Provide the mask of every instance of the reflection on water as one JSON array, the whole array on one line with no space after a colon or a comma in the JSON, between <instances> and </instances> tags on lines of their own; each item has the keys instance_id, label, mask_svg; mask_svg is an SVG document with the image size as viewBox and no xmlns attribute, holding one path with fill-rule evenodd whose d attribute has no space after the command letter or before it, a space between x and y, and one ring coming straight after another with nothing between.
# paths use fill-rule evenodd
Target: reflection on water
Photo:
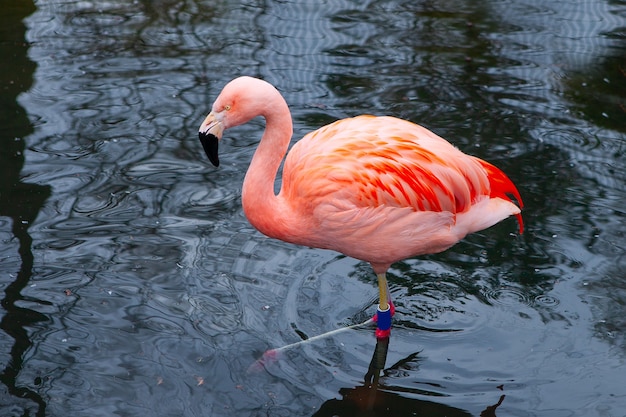
<instances>
[{"instance_id":1,"label":"reflection on water","mask_svg":"<svg viewBox=\"0 0 626 417\"><path fill-rule=\"evenodd\" d=\"M333 416L413 416L417 415L463 417L472 416L468 412L431 401L409 399L402 395L408 391L400 389L396 392L397 387L380 384L380 373L384 370L389 346L389 339L377 339L375 349L367 372L365 376L363 385L348 389L344 388L339 391L342 396L342 400L334 399L326 401L314 415L314 417ZM413 363L417 362L417 354L413 354L408 357L390 366L386 371L387 375L406 369L410 369ZM505 396L501 396L500 402L496 406L491 406L481 412L481 416L495 415L495 410L503 400ZM426 396L437 396L436 392L417 389L412 389L410 393Z\"/></svg>"},{"instance_id":2,"label":"reflection on water","mask_svg":"<svg viewBox=\"0 0 626 417\"><path fill-rule=\"evenodd\" d=\"M100 415L272 415L401 415L419 412L431 415L615 416L624 409L624 235L626 84L623 4L617 1L459 1L207 2L196 0L164 0L156 2L38 2L35 7L17 2L3 17L1 50L13 59L2 63L2 178L0 182L0 266L3 295L0 326L0 415ZM241 212L239 193L243 176L262 130L262 120L236 129L222 145L222 165L216 171L203 159L196 129L222 85L241 73L265 78L282 90L294 116L295 138L334 119L363 113L390 114L422 123L464 150L498 165L518 184L525 202L526 234L516 238L514 219L472 236L445 253L397 263L388 274L398 311L385 365L369 369L376 344L369 329L358 329L293 349L261 370L248 371L265 351L343 326L361 322L373 315L376 292L369 266L333 253L295 246L265 238L251 228Z\"/></svg>"},{"instance_id":3,"label":"reflection on water","mask_svg":"<svg viewBox=\"0 0 626 417\"><path fill-rule=\"evenodd\" d=\"M18 95L30 87L34 65L26 56L27 46L24 40L25 26L19 21L35 10L32 4L26 3L4 11L0 23L0 56L11 57L11 66L7 60L0 64L3 109L0 126L0 206L0 219L2 242L0 257L4 295L1 300L2 314L0 325L2 362L0 376L1 387L0 392L0 409L5 416L12 409L23 409L25 415L45 416L46 403L35 386L22 384L19 378L24 362L24 358L33 346L27 330L32 326L49 321L47 316L26 306L30 304L51 305L48 300L22 296L22 292L29 283L33 274L34 258L32 249L33 239L29 232L30 225L34 222L39 211L50 194L50 186L23 182L19 176L24 164L25 137L32 132L25 112L15 101ZM34 384L39 385L42 380L34 380Z\"/></svg>"}]
</instances>

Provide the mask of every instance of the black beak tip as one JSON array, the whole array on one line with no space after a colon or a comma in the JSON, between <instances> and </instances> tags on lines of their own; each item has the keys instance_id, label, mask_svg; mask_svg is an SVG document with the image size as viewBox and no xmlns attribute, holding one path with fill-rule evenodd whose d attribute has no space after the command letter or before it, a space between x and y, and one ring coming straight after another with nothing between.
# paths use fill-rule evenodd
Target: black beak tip
<instances>
[{"instance_id":1,"label":"black beak tip","mask_svg":"<svg viewBox=\"0 0 626 417\"><path fill-rule=\"evenodd\" d=\"M218 148L218 144L219 140L215 135L211 134L207 134L200 132L199 134L199 138L205 152L210 161L215 167L219 167Z\"/></svg>"}]
</instances>

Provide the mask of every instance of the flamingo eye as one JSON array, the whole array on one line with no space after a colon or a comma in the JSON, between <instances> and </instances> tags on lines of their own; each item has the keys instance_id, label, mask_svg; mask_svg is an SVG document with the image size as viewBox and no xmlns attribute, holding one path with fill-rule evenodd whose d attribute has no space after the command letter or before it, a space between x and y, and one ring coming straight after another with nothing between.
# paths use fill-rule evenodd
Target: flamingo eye
<instances>
[{"instance_id":1,"label":"flamingo eye","mask_svg":"<svg viewBox=\"0 0 626 417\"><path fill-rule=\"evenodd\" d=\"M231 109L231 105L225 105L224 108L224 110L229 111Z\"/></svg>"}]
</instances>

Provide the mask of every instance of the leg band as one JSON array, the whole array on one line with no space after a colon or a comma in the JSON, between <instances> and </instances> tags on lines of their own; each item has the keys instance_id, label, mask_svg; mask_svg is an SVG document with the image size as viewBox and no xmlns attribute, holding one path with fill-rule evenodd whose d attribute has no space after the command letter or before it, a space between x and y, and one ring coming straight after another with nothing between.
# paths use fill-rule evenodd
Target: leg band
<instances>
[{"instance_id":1,"label":"leg band","mask_svg":"<svg viewBox=\"0 0 626 417\"><path fill-rule=\"evenodd\" d=\"M376 338L382 338L389 337L390 332L391 328L392 314L390 306L385 310L381 310L379 305L376 316L377 327L376 332Z\"/></svg>"}]
</instances>

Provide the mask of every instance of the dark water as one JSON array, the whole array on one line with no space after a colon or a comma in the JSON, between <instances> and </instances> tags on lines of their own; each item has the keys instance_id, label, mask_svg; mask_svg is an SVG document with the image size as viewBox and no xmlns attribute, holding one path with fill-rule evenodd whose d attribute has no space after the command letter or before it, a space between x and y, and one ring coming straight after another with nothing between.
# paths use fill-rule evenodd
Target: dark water
<instances>
[{"instance_id":1,"label":"dark water","mask_svg":"<svg viewBox=\"0 0 626 417\"><path fill-rule=\"evenodd\" d=\"M105 1L7 1L0 14L1 175L0 180L0 416L626 416L626 163L626 4L623 0L357 1ZM241 181L264 125L258 120L227 133L218 170L209 165L197 140L197 128L223 84L242 73L265 78L283 91L294 115L295 138L332 120L362 113L394 115L423 124L470 153L493 162L510 175L524 196L526 232L518 237L513 219L471 236L445 253L395 264L389 275L398 310L386 362L377 382L367 370L376 348L372 329L357 329L290 350L263 368L254 363L264 351L365 319L375 312L376 282L368 265L330 252L294 246L260 236L246 221L240 207Z\"/></svg>"}]
</instances>

